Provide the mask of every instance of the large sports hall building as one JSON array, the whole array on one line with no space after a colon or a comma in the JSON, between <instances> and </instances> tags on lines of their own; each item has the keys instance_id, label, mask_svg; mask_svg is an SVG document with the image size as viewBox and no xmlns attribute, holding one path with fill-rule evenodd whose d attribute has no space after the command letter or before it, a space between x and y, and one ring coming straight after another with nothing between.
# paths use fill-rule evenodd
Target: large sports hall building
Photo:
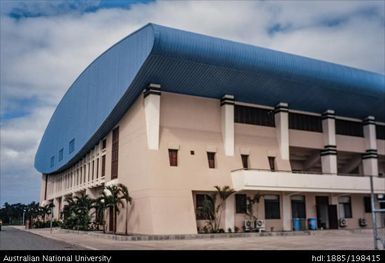
<instances>
[{"instance_id":1,"label":"large sports hall building","mask_svg":"<svg viewBox=\"0 0 385 263\"><path fill-rule=\"evenodd\" d=\"M134 201L128 216L128 232L142 234L196 234L206 221L196 213L206 194L214 190L214 186L229 186L238 191L226 200L221 226L225 230L241 229L248 224L247 197L259 196L254 212L260 226L267 231L292 231L296 220L315 219L318 229L346 229L367 228L371 226L369 177L373 175L374 193L385 194L385 80L384 75L313 59L152 24L148 24L109 48L86 68L74 82L60 102L47 127L35 157L35 167L42 174L40 202L54 202L56 218L63 207L65 197L85 193L94 198L100 196L105 186L121 183L127 186ZM125 232L126 213L118 213L117 232Z\"/></svg>"}]
</instances>

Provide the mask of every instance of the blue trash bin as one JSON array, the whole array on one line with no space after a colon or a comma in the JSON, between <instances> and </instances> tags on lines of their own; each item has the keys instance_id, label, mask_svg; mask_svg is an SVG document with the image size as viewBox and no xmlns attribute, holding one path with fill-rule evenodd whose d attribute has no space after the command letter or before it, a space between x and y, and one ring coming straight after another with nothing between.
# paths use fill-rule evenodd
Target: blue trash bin
<instances>
[{"instance_id":1,"label":"blue trash bin","mask_svg":"<svg viewBox=\"0 0 385 263\"><path fill-rule=\"evenodd\" d=\"M291 219L293 220L293 230L296 231L300 231L301 229L301 219L299 218L295 218Z\"/></svg>"},{"instance_id":2,"label":"blue trash bin","mask_svg":"<svg viewBox=\"0 0 385 263\"><path fill-rule=\"evenodd\" d=\"M317 218L309 218L308 221L308 229L311 230L316 230L317 228Z\"/></svg>"}]
</instances>

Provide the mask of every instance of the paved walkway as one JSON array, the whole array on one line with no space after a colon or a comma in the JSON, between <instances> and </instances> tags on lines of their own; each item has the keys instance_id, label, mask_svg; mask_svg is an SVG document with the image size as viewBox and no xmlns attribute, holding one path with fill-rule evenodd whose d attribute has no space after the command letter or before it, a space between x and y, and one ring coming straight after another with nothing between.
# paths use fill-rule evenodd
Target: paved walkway
<instances>
[{"instance_id":1,"label":"paved walkway","mask_svg":"<svg viewBox=\"0 0 385 263\"><path fill-rule=\"evenodd\" d=\"M0 250L75 250L85 249L82 247L67 243L62 241L58 241L38 235L24 231L14 227L3 226L0 232Z\"/></svg>"},{"instance_id":2,"label":"paved walkway","mask_svg":"<svg viewBox=\"0 0 385 263\"><path fill-rule=\"evenodd\" d=\"M102 238L97 238L90 235L71 233L65 233L59 230L53 230L52 235L48 229L33 229L27 231L46 237L54 239L58 241L62 241L89 249L102 250L230 250L275 250L279 249L286 250L362 250L368 250L373 249L373 239L372 232L369 230L354 232L340 230L338 231L314 231L311 235L293 236L273 236L257 237L235 238L199 239L185 240L172 240L150 241L120 241Z\"/></svg>"}]
</instances>

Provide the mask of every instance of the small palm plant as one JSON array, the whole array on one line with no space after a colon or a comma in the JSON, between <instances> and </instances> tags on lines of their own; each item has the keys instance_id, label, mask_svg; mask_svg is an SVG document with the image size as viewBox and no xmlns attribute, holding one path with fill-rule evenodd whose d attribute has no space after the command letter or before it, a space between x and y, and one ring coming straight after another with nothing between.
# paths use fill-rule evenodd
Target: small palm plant
<instances>
[{"instance_id":1,"label":"small palm plant","mask_svg":"<svg viewBox=\"0 0 385 263\"><path fill-rule=\"evenodd\" d=\"M126 226L125 233L127 234L128 212L128 203L132 204L132 199L130 195L126 186L122 184L117 184L119 185L115 185L107 186L103 192L102 200L103 199L104 200L105 208L111 207L112 208L113 224L113 233L116 233L117 227L117 215L118 215L120 211L120 207L124 208L126 202Z\"/></svg>"},{"instance_id":2,"label":"small palm plant","mask_svg":"<svg viewBox=\"0 0 385 263\"><path fill-rule=\"evenodd\" d=\"M228 186L223 186L222 188L218 186L213 187L217 190L214 193L205 195L202 205L197 211L202 218L206 218L208 220L208 224L211 229L211 231L216 233L220 231L220 225L223 212L227 198L236 192Z\"/></svg>"}]
</instances>

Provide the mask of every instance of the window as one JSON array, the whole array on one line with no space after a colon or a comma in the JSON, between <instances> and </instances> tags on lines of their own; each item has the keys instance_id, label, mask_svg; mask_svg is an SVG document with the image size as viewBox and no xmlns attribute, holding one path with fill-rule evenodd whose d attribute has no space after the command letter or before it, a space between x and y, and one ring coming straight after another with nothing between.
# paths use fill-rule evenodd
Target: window
<instances>
[{"instance_id":1,"label":"window","mask_svg":"<svg viewBox=\"0 0 385 263\"><path fill-rule=\"evenodd\" d=\"M195 155L195 153L192 149L190 152L191 155Z\"/></svg>"},{"instance_id":2,"label":"window","mask_svg":"<svg viewBox=\"0 0 385 263\"><path fill-rule=\"evenodd\" d=\"M244 169L248 169L249 167L249 155L241 154L242 166Z\"/></svg>"},{"instance_id":3,"label":"window","mask_svg":"<svg viewBox=\"0 0 385 263\"><path fill-rule=\"evenodd\" d=\"M102 142L102 149L106 149L107 140L105 138Z\"/></svg>"},{"instance_id":4,"label":"window","mask_svg":"<svg viewBox=\"0 0 385 263\"><path fill-rule=\"evenodd\" d=\"M88 163L88 183L90 180L90 169L91 171L90 167L90 163Z\"/></svg>"},{"instance_id":5,"label":"window","mask_svg":"<svg viewBox=\"0 0 385 263\"><path fill-rule=\"evenodd\" d=\"M83 183L87 182L86 181L86 164L84 164L83 167L84 174L83 175Z\"/></svg>"},{"instance_id":6,"label":"window","mask_svg":"<svg viewBox=\"0 0 385 263\"><path fill-rule=\"evenodd\" d=\"M211 218L214 212L214 206L212 198L209 195L205 194L196 194L196 219L201 220L206 220Z\"/></svg>"},{"instance_id":7,"label":"window","mask_svg":"<svg viewBox=\"0 0 385 263\"><path fill-rule=\"evenodd\" d=\"M207 152L208 162L209 168L211 168L211 169L215 168L215 152Z\"/></svg>"},{"instance_id":8,"label":"window","mask_svg":"<svg viewBox=\"0 0 385 263\"><path fill-rule=\"evenodd\" d=\"M370 213L372 212L371 205L371 197L364 197L363 202L364 200L364 205L365 213Z\"/></svg>"},{"instance_id":9,"label":"window","mask_svg":"<svg viewBox=\"0 0 385 263\"><path fill-rule=\"evenodd\" d=\"M50 167L54 167L54 159L55 159L53 155L50 160Z\"/></svg>"},{"instance_id":10,"label":"window","mask_svg":"<svg viewBox=\"0 0 385 263\"><path fill-rule=\"evenodd\" d=\"M112 139L112 148L111 167L111 179L115 179L118 178L118 161L119 143L119 127L118 127L113 130Z\"/></svg>"},{"instance_id":11,"label":"window","mask_svg":"<svg viewBox=\"0 0 385 263\"><path fill-rule=\"evenodd\" d=\"M307 131L318 132L322 132L322 121L321 117L317 116L308 115L295 113L289 113L289 129L303 130Z\"/></svg>"},{"instance_id":12,"label":"window","mask_svg":"<svg viewBox=\"0 0 385 263\"><path fill-rule=\"evenodd\" d=\"M60 149L58 159L59 162L63 160L63 153L64 149L62 149L64 148Z\"/></svg>"},{"instance_id":13,"label":"window","mask_svg":"<svg viewBox=\"0 0 385 263\"><path fill-rule=\"evenodd\" d=\"M170 166L178 166L178 161L177 156L178 150L174 149L170 149L168 150L169 154L169 160Z\"/></svg>"},{"instance_id":14,"label":"window","mask_svg":"<svg viewBox=\"0 0 385 263\"><path fill-rule=\"evenodd\" d=\"M342 196L344 197L339 197L339 208L340 218L352 218L352 217L351 198L347 196Z\"/></svg>"},{"instance_id":15,"label":"window","mask_svg":"<svg viewBox=\"0 0 385 263\"><path fill-rule=\"evenodd\" d=\"M98 178L99 174L99 158L97 158L96 169L96 178Z\"/></svg>"},{"instance_id":16,"label":"window","mask_svg":"<svg viewBox=\"0 0 385 263\"><path fill-rule=\"evenodd\" d=\"M358 122L349 121L345 120L336 119L335 123L336 127L336 134L345 135L350 136L363 137L363 128L362 123Z\"/></svg>"},{"instance_id":17,"label":"window","mask_svg":"<svg viewBox=\"0 0 385 263\"><path fill-rule=\"evenodd\" d=\"M270 169L271 171L275 171L276 170L275 165L275 157L273 157L269 156L268 158Z\"/></svg>"},{"instance_id":18,"label":"window","mask_svg":"<svg viewBox=\"0 0 385 263\"><path fill-rule=\"evenodd\" d=\"M380 139L385 140L385 126L382 126L377 124L376 127L376 133L377 139Z\"/></svg>"},{"instance_id":19,"label":"window","mask_svg":"<svg viewBox=\"0 0 385 263\"><path fill-rule=\"evenodd\" d=\"M273 127L275 127L274 115L274 111L272 110L245 106L235 105L234 112L234 121L237 123L241 123L257 125Z\"/></svg>"},{"instance_id":20,"label":"window","mask_svg":"<svg viewBox=\"0 0 385 263\"><path fill-rule=\"evenodd\" d=\"M305 200L305 196L292 196L291 201L292 214L292 218L306 218L306 209Z\"/></svg>"},{"instance_id":21,"label":"window","mask_svg":"<svg viewBox=\"0 0 385 263\"><path fill-rule=\"evenodd\" d=\"M83 180L82 176L82 172L83 170L81 166L79 170L80 170L80 183L78 184L82 184L82 178Z\"/></svg>"},{"instance_id":22,"label":"window","mask_svg":"<svg viewBox=\"0 0 385 263\"><path fill-rule=\"evenodd\" d=\"M246 213L247 211L247 199L246 194L236 194L235 197L236 209L236 213Z\"/></svg>"},{"instance_id":23,"label":"window","mask_svg":"<svg viewBox=\"0 0 385 263\"><path fill-rule=\"evenodd\" d=\"M265 218L268 219L280 219L280 203L279 196L277 195L266 195L264 196L265 212Z\"/></svg>"},{"instance_id":24,"label":"window","mask_svg":"<svg viewBox=\"0 0 385 263\"><path fill-rule=\"evenodd\" d=\"M69 143L69 154L71 154L75 149L75 139L72 139Z\"/></svg>"},{"instance_id":25,"label":"window","mask_svg":"<svg viewBox=\"0 0 385 263\"><path fill-rule=\"evenodd\" d=\"M102 164L101 171L101 176L102 178L105 177L105 169L106 157L104 154L102 157L102 162L101 166Z\"/></svg>"},{"instance_id":26,"label":"window","mask_svg":"<svg viewBox=\"0 0 385 263\"><path fill-rule=\"evenodd\" d=\"M94 180L94 168L95 164L94 166L95 162L93 159L92 164L92 175L91 179Z\"/></svg>"}]
</instances>

